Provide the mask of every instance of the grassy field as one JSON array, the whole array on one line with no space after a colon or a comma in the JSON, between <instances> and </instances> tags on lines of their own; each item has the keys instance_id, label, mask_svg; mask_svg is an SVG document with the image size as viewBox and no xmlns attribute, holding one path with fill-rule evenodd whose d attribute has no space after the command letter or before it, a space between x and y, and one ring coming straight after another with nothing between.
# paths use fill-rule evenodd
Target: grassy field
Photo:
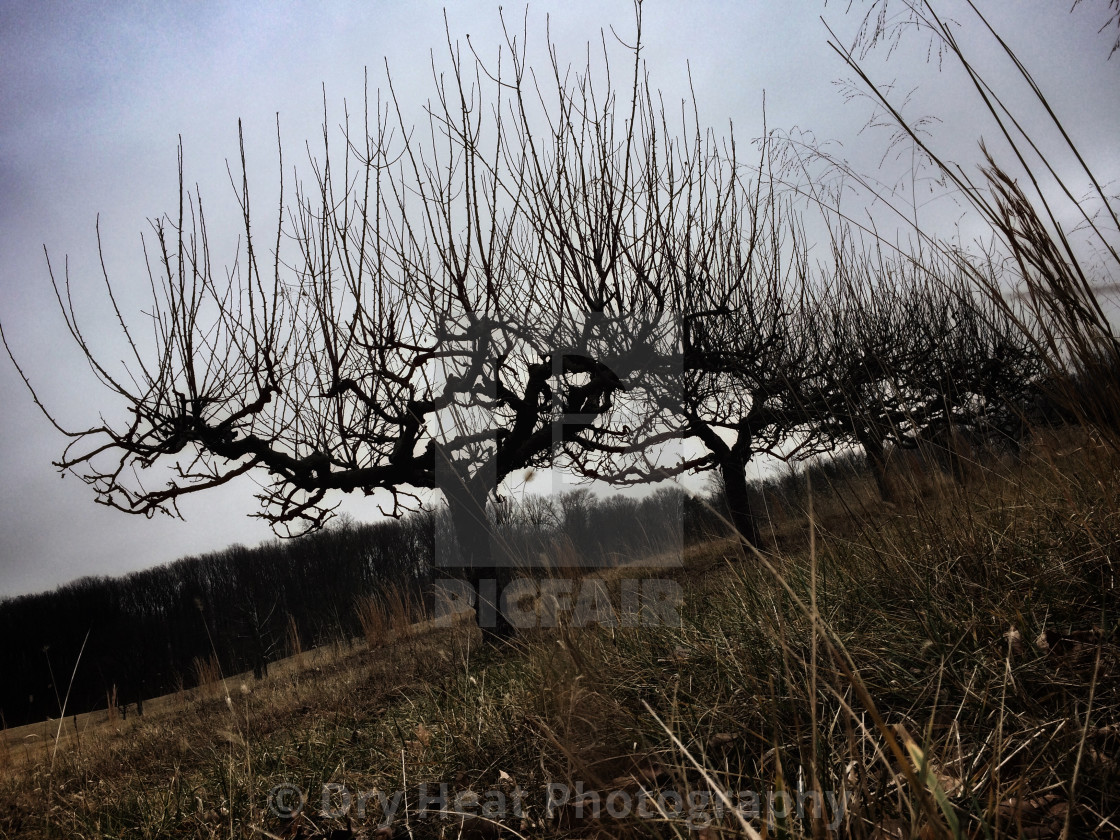
<instances>
[{"instance_id":1,"label":"grassy field","mask_svg":"<svg viewBox=\"0 0 1120 840\"><path fill-rule=\"evenodd\" d=\"M690 548L679 567L654 572L677 581L686 593L680 625L561 627L524 633L503 648L482 647L470 622L393 634L372 629L368 643L304 653L275 667L262 682L243 676L145 704L145 715L121 721L96 713L73 720L43 726L5 732L0 752L0 837L687 837L997 837L1120 836L1120 655L1115 574L1120 558L1119 457L1088 433L1037 439L1020 459L982 459L963 485L927 478L903 487L895 504L874 503L867 478L806 493L814 510L784 510L765 551L743 559L734 540ZM599 576L613 593L624 579L651 574L635 564Z\"/></svg>"}]
</instances>

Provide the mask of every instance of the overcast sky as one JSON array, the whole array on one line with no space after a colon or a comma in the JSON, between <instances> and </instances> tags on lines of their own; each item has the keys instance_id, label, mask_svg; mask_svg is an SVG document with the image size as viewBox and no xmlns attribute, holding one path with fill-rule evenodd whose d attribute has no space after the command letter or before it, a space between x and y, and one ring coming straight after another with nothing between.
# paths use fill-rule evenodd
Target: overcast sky
<instances>
[{"instance_id":1,"label":"overcast sky","mask_svg":"<svg viewBox=\"0 0 1120 840\"><path fill-rule=\"evenodd\" d=\"M208 206L212 249L219 266L234 257L238 234L225 160L236 158L238 118L244 127L258 209L276 183L275 120L278 112L287 166L307 161L303 143L319 134L324 92L334 120L341 115L343 100L360 104L365 66L373 87L383 84L386 60L402 101L419 109L432 92L430 50L445 61L444 8L437 2L195 3L85 3L9 0L0 7L0 319L11 344L46 404L70 427L93 426L105 401L67 335L49 284L43 246L60 276L67 259L77 304L91 339L109 338L113 325L103 299L95 227L99 216L107 272L126 292L124 308L135 317L146 303L129 292L146 281L140 236L149 219L174 210L177 199L176 146L181 135L188 183L197 183ZM860 19L840 2L677 2L646 0L645 41L651 80L671 104L686 96L689 67L703 122L721 128L732 122L741 140L761 132L763 92L769 126L812 131L865 169L877 167L888 141L886 132L859 132L870 115L866 101L847 101L838 80L849 75L827 44L822 15L848 41ZM88 574L117 574L242 542L250 545L272 536L266 525L247 516L256 509L250 483L236 484L184 501L185 521L136 518L98 506L76 476L60 477L51 465L66 442L41 416L8 359L0 356L0 597L48 588ZM1089 2L1068 14L1068 1L1012 0L984 6L1032 70L1087 153L1109 177L1116 178L1120 112L1120 56L1106 61L1113 34L1096 32L1104 21L1103 2ZM975 105L954 76L926 61L925 42L915 41L884 63L880 54L868 59L876 78L906 91L921 83L912 107L944 117L940 137L959 159L973 157L983 127L975 122ZM542 45L547 15L560 55L578 64L587 42L612 25L624 37L634 30L630 0L534 2L529 7L530 44ZM489 0L449 3L447 16L452 38L469 40L484 57L502 43L497 3ZM504 13L519 28L525 6L509 2ZM356 503L349 509L361 518L377 515Z\"/></svg>"}]
</instances>

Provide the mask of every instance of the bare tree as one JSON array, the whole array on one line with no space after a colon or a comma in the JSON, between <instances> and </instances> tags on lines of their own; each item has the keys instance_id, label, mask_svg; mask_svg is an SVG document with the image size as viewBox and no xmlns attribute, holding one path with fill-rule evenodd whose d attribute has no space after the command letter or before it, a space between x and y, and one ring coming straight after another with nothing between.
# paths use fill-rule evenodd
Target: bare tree
<instances>
[{"instance_id":1,"label":"bare tree","mask_svg":"<svg viewBox=\"0 0 1120 840\"><path fill-rule=\"evenodd\" d=\"M671 243L668 286L680 324L678 381L662 381L657 392L669 427L700 451L681 461L693 470L718 470L728 508L727 513L744 544L759 545L759 528L749 500L746 467L761 454L785 458L809 451L815 443L806 434L800 391L813 377L810 335L813 318L803 235L798 215L774 189L768 173L770 146L762 142L759 165L747 166L739 158L734 140L720 142L696 128L692 144L679 159L682 198L674 216L676 227L666 238Z\"/></svg>"},{"instance_id":2,"label":"bare tree","mask_svg":"<svg viewBox=\"0 0 1120 840\"><path fill-rule=\"evenodd\" d=\"M373 495L383 513L396 516L423 503L422 490L443 491L455 531L443 560L466 569L474 589L501 576L490 556L485 502L505 477L518 470L547 466L583 450L609 456L643 451L642 439L655 437L656 417L643 418L640 378L664 336L669 303L656 279L668 213L662 157L667 135L640 58L642 6L638 3L628 91L615 89L607 67L611 46L604 36L602 60L574 73L562 65L550 44L551 76L535 77L526 60L527 33L511 34L491 65L448 39L450 72L435 75L436 92L421 130L407 124L390 78L388 99L368 95L360 118L346 111L339 138L324 119L322 155L311 159L311 180L281 181L281 203L270 241L261 242L241 148L241 176L233 180L244 224L243 248L226 272L214 271L201 195L187 190L181 155L178 213L153 221L148 263L153 297L145 334L125 316L107 273L103 280L131 359L117 368L96 349L71 299L69 277L50 273L69 333L118 409L112 419L75 431L48 417L71 441L56 465L90 484L98 502L132 514L179 513L178 500L250 473L262 477L259 515L285 536L322 527L337 506L335 491ZM499 634L508 629L491 593L478 604ZM614 402L625 391L626 408Z\"/></svg>"},{"instance_id":3,"label":"bare tree","mask_svg":"<svg viewBox=\"0 0 1120 840\"><path fill-rule=\"evenodd\" d=\"M1044 368L1040 355L1005 312L976 290L954 259L887 253L881 248L864 249L845 235L836 243L828 283L816 283L818 317L812 334L819 362L815 367L818 378L808 393L808 413L821 435L836 445L852 442L862 447L883 500L892 497L886 462L891 448L922 449L946 462L959 480L965 468L959 449L966 439L983 446L1016 446L1021 435L1027 402Z\"/></svg>"}]
</instances>

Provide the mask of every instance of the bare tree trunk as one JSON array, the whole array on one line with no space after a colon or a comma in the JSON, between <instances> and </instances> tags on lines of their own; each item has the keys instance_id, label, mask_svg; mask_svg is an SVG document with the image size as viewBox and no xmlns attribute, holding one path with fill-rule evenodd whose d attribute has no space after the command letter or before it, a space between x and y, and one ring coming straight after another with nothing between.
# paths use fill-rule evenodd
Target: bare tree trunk
<instances>
[{"instance_id":1,"label":"bare tree trunk","mask_svg":"<svg viewBox=\"0 0 1120 840\"><path fill-rule=\"evenodd\" d=\"M893 501L894 495L886 474L887 470L885 442L882 436L873 429L862 429L857 432L856 438L864 450L868 464L877 486L882 501Z\"/></svg>"},{"instance_id":2,"label":"bare tree trunk","mask_svg":"<svg viewBox=\"0 0 1120 840\"><path fill-rule=\"evenodd\" d=\"M751 555L751 547L760 547L760 535L756 518L750 500L745 472L746 468L746 460L739 456L733 454L721 460L720 468L728 511L731 521L736 530L747 556Z\"/></svg>"},{"instance_id":3,"label":"bare tree trunk","mask_svg":"<svg viewBox=\"0 0 1120 840\"><path fill-rule=\"evenodd\" d=\"M456 561L465 571L465 579L471 586L475 594L476 620L486 643L493 643L510 638L514 629L508 618L501 610L501 595L511 578L510 570L496 563L492 546L492 533L485 506L487 496L485 488L473 487L465 481L457 490L445 488L458 551Z\"/></svg>"},{"instance_id":4,"label":"bare tree trunk","mask_svg":"<svg viewBox=\"0 0 1120 840\"><path fill-rule=\"evenodd\" d=\"M948 473L956 485L964 485L968 475L968 462L971 458L964 449L968 444L959 426L951 421L935 435L932 447L935 463L943 473Z\"/></svg>"}]
</instances>

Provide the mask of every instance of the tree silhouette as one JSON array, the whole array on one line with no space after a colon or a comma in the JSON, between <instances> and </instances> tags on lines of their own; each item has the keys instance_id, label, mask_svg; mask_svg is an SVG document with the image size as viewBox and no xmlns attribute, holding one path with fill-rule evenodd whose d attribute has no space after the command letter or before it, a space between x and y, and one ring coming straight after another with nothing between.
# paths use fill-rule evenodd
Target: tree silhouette
<instances>
[{"instance_id":1,"label":"tree silhouette","mask_svg":"<svg viewBox=\"0 0 1120 840\"><path fill-rule=\"evenodd\" d=\"M108 275L103 278L129 358L119 367L97 348L70 296L70 276L49 271L69 333L117 409L89 429L66 429L44 410L70 441L56 466L90 484L98 502L127 513L179 515L178 500L252 473L259 479L260 516L286 537L322 527L337 507L336 492L372 495L382 512L396 517L422 504L425 490L441 490L450 508L455 538L439 548L444 564L465 568L473 586L499 577L489 550L486 498L516 470L549 466L580 450L607 456L639 451L655 420L642 417L641 378L652 349L665 342L669 303L655 277L669 212L661 161L672 141L641 62L641 4L637 5L629 91L614 89L607 61L575 73L562 66L550 44L551 85L527 67L525 38L509 35L492 67L448 39L449 71L435 74L435 95L421 130L407 124L390 78L388 97L368 96L360 122L347 113L338 138L324 124L322 154L311 159L311 180L281 178L281 205L269 239L263 242L249 190L243 140L239 180L234 178L244 229L241 250L225 272L214 270L201 194L187 189L180 149L178 213L153 220L148 265L153 297L144 330L128 320ZM498 610L495 633L508 630ZM626 391L626 411L614 403Z\"/></svg>"},{"instance_id":2,"label":"tree silhouette","mask_svg":"<svg viewBox=\"0 0 1120 840\"><path fill-rule=\"evenodd\" d=\"M831 282L819 288L816 327L811 334L819 359L814 386L807 391L808 416L821 435L837 443L853 442L862 448L883 500L892 498L887 461L890 448L915 449L946 464L957 479L963 479L965 466L962 450L969 440L977 445L1015 448L1023 431L1028 403L1045 364L1009 315L975 290L953 259L865 251L846 239L836 246Z\"/></svg>"}]
</instances>

